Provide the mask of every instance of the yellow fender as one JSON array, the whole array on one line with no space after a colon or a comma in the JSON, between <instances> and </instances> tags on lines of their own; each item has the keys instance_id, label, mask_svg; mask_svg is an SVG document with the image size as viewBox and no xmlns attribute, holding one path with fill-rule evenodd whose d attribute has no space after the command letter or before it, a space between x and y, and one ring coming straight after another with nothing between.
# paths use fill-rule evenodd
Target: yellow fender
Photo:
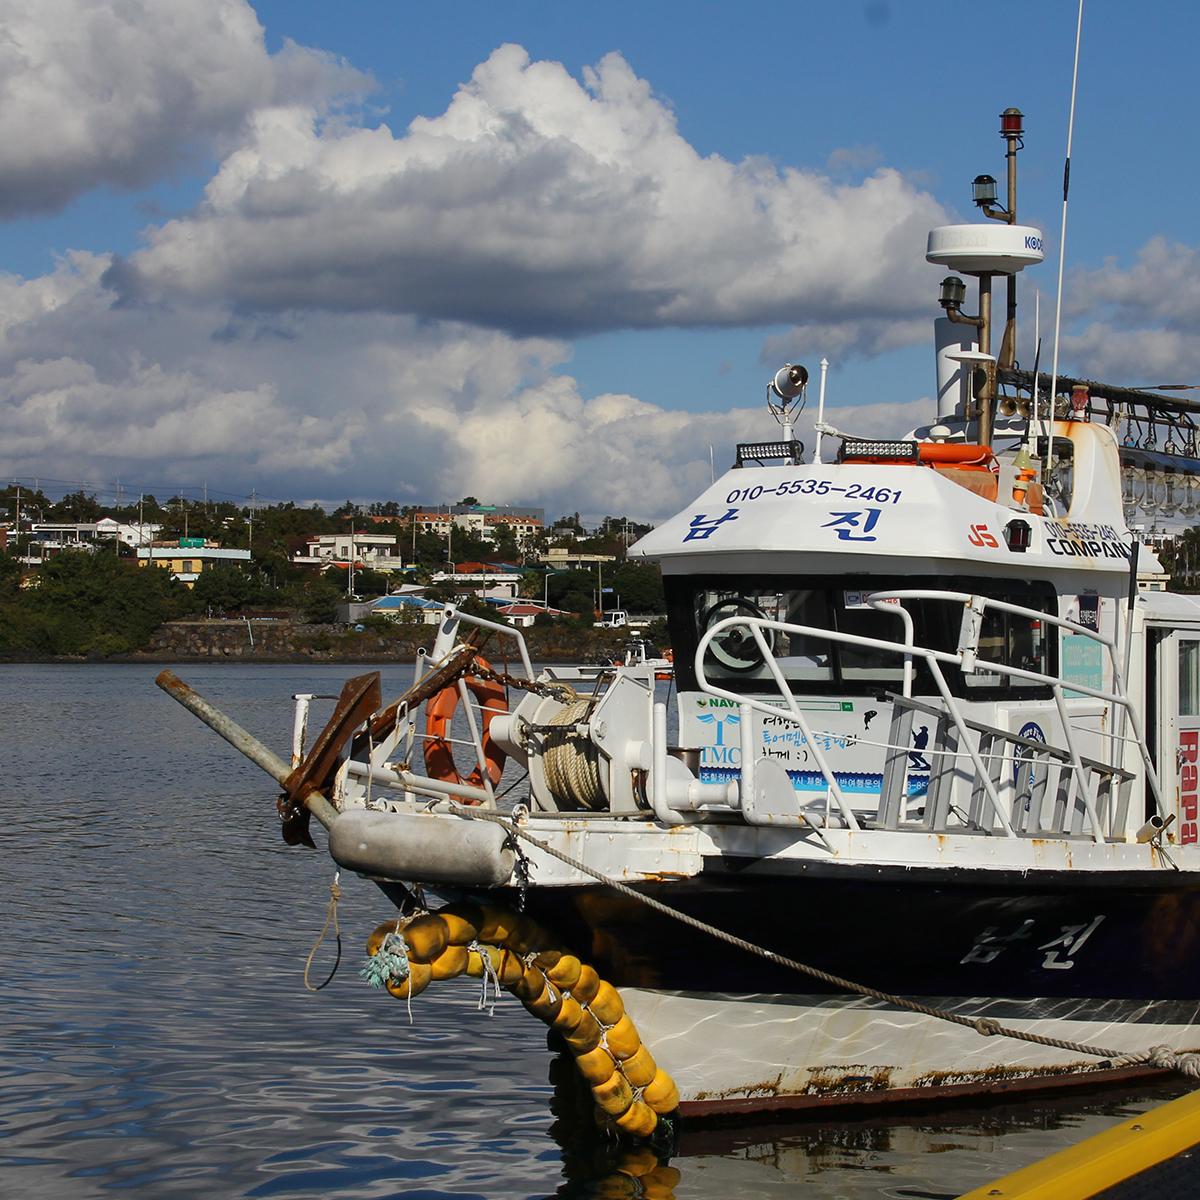
<instances>
[{"instance_id":1,"label":"yellow fender","mask_svg":"<svg viewBox=\"0 0 1200 1200\"><path fill-rule=\"evenodd\" d=\"M490 973L533 1014L563 1035L599 1111L622 1131L636 1137L648 1137L657 1126L659 1116L673 1113L679 1105L678 1089L669 1075L660 1068L642 1041L617 989L585 962L550 945L550 936L528 917L496 906L454 903L437 912L382 923L367 939L367 953L375 957L389 933L403 937L409 960L409 977L402 981L390 980L385 985L391 994L403 999L419 993L432 981Z\"/></svg>"}]
</instances>

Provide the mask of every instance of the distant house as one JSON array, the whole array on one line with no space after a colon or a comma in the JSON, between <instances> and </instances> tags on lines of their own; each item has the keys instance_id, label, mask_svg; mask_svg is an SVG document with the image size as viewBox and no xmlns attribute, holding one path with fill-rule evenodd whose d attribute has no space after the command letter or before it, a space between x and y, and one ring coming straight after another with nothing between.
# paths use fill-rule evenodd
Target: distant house
<instances>
[{"instance_id":1,"label":"distant house","mask_svg":"<svg viewBox=\"0 0 1200 1200\"><path fill-rule=\"evenodd\" d=\"M151 565L171 571L172 576L191 588L202 571L217 565L244 565L249 563L252 553L248 550L223 548L217 543L201 538L182 537L175 540L155 542L137 549L138 567L145 567Z\"/></svg>"},{"instance_id":2,"label":"distant house","mask_svg":"<svg viewBox=\"0 0 1200 1200\"><path fill-rule=\"evenodd\" d=\"M398 621L404 613L416 615L424 624L435 625L439 622L441 613L444 607L442 603L412 595L388 595L380 598L370 604L370 615L384 616Z\"/></svg>"},{"instance_id":3,"label":"distant house","mask_svg":"<svg viewBox=\"0 0 1200 1200\"><path fill-rule=\"evenodd\" d=\"M522 508L500 505L453 505L417 508L404 519L423 532L446 536L454 528L466 530L481 538L491 541L501 529L508 529L519 544L538 538L544 531L544 510L536 508Z\"/></svg>"},{"instance_id":4,"label":"distant house","mask_svg":"<svg viewBox=\"0 0 1200 1200\"><path fill-rule=\"evenodd\" d=\"M495 568L483 563L464 563L458 565L453 573L441 571L431 577L434 584L445 583L451 585L459 595L473 594L483 599L515 600L522 577L518 571Z\"/></svg>"},{"instance_id":5,"label":"distant house","mask_svg":"<svg viewBox=\"0 0 1200 1200\"><path fill-rule=\"evenodd\" d=\"M30 565L36 565L64 551L81 551L95 552L103 542L110 546L115 539L129 546L148 545L161 530L161 524L125 524L107 517L94 522L35 522L30 525L26 551L20 560Z\"/></svg>"},{"instance_id":6,"label":"distant house","mask_svg":"<svg viewBox=\"0 0 1200 1200\"><path fill-rule=\"evenodd\" d=\"M513 625L519 628L526 628L532 626L539 615L548 612L552 615L569 615L558 610L552 610L544 608L540 604L527 602L516 602L498 606L496 611L507 619Z\"/></svg>"},{"instance_id":7,"label":"distant house","mask_svg":"<svg viewBox=\"0 0 1200 1200\"><path fill-rule=\"evenodd\" d=\"M131 547L149 545L157 538L163 528L159 523L123 523L107 517L100 519L96 524L97 534L100 539L117 539Z\"/></svg>"},{"instance_id":8,"label":"distant house","mask_svg":"<svg viewBox=\"0 0 1200 1200\"><path fill-rule=\"evenodd\" d=\"M292 562L298 565L307 565L322 568L333 566L347 567L352 559L356 569L368 568L383 572L401 571L404 566L396 536L355 531L350 533L323 534L310 536L306 542L306 553L293 555Z\"/></svg>"},{"instance_id":9,"label":"distant house","mask_svg":"<svg viewBox=\"0 0 1200 1200\"><path fill-rule=\"evenodd\" d=\"M566 548L552 547L539 556L539 563L560 569L569 567L586 568L598 563L603 564L617 561L614 555L576 552Z\"/></svg>"}]
</instances>

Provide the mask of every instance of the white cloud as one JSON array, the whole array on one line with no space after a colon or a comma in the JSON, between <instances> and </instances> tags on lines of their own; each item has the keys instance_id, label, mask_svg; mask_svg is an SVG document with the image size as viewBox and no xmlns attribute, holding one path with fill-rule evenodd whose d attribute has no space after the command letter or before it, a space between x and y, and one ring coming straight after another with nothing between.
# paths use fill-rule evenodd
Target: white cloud
<instances>
[{"instance_id":1,"label":"white cloud","mask_svg":"<svg viewBox=\"0 0 1200 1200\"><path fill-rule=\"evenodd\" d=\"M585 396L561 368L568 352L564 343L390 315L289 314L269 319L232 315L227 307L199 303L147 308L116 305L102 282L108 258L78 253L42 280L0 279L0 476L123 480L127 488L210 487L246 495L253 486L263 496L438 501L474 493L494 502L535 503L553 512L622 513L641 519L660 519L685 504L709 482L709 445L720 471L732 460L734 442L774 436L775 427L761 407L715 412L670 411L628 395ZM907 406L883 405L829 413L863 435L897 431L917 419Z\"/></svg>"},{"instance_id":2,"label":"white cloud","mask_svg":"<svg viewBox=\"0 0 1200 1200\"><path fill-rule=\"evenodd\" d=\"M257 112L243 144L226 158L196 211L150 232L148 246L118 267L112 279L131 296L229 297L247 308L393 312L464 321L515 332L564 334L631 327L767 324L800 321L903 320L927 304L928 280L921 256L928 227L946 218L939 204L894 170L880 169L858 184L839 184L822 174L749 159L738 163L699 154L679 135L673 115L618 54L608 54L578 82L557 62L531 62L523 48L507 44L482 63L440 116L415 120L401 137L387 129L321 125L310 108L283 105Z\"/></svg>"},{"instance_id":3,"label":"white cloud","mask_svg":"<svg viewBox=\"0 0 1200 1200\"><path fill-rule=\"evenodd\" d=\"M1200 251L1195 247L1154 237L1141 248L1133 265L1126 269L1110 258L1098 269L1078 271L1073 275L1070 292L1077 306L1111 305L1122 315L1144 320L1148 318L1169 323L1194 325L1200 318Z\"/></svg>"},{"instance_id":4,"label":"white cloud","mask_svg":"<svg viewBox=\"0 0 1200 1200\"><path fill-rule=\"evenodd\" d=\"M709 482L709 445L723 470L737 441L776 436L761 407L697 413L667 409L627 394L586 395L565 368L570 346L554 335L627 326L777 324L793 327L781 340L818 341L839 353L877 353L926 335L929 279L921 257L926 228L946 214L894 171L881 170L853 186L760 160L702 158L679 136L672 113L618 55L609 55L579 83L557 63L531 62L519 47L500 47L437 117L417 120L401 135L322 119L316 99L358 79L321 56L292 47L268 59L254 14L243 3L48 4L22 8L0 55L26 57L4 84L20 118L0 108L0 131L19 132L37 117L62 155L54 164L31 137L7 138L7 212L56 204L99 182L133 186L198 138L228 139L230 147L196 212L149 232L146 248L128 261L75 252L38 280L0 276L0 474L121 480L129 488L209 487L247 495L437 501L469 494L563 511L660 519L684 505ZM856 407L844 422L858 434L895 433L920 419L907 406ZM61 45L33 38L35 10L69 30Z\"/></svg>"},{"instance_id":5,"label":"white cloud","mask_svg":"<svg viewBox=\"0 0 1200 1200\"><path fill-rule=\"evenodd\" d=\"M1200 340L1195 333L1200 325L1200 249L1155 236L1142 247L1132 265L1126 268L1109 259L1098 268L1074 271L1065 298L1074 323L1063 339L1063 352L1079 375L1129 385L1152 385L1158 383L1195 383L1200 372Z\"/></svg>"},{"instance_id":6,"label":"white cloud","mask_svg":"<svg viewBox=\"0 0 1200 1200\"><path fill-rule=\"evenodd\" d=\"M188 155L233 138L249 112L268 104L299 102L319 106L338 93L364 89L366 78L324 53L288 44L278 55L268 56L255 12L245 0L0 0L0 217L57 211L82 192L100 185L135 189L179 165Z\"/></svg>"},{"instance_id":7,"label":"white cloud","mask_svg":"<svg viewBox=\"0 0 1200 1200\"><path fill-rule=\"evenodd\" d=\"M930 338L933 325L932 318L928 313L908 319L868 318L860 320L850 318L837 323L811 322L796 326L783 333L769 336L764 342L761 359L768 362L794 361L794 356L818 346L822 353L844 361L854 357L874 357Z\"/></svg>"}]
</instances>

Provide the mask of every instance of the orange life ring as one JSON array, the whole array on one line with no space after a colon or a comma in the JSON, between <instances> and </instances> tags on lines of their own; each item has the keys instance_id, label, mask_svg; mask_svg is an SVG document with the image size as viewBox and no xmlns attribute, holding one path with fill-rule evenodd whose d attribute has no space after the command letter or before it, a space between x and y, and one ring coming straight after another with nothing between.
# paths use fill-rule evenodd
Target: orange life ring
<instances>
[{"instance_id":1,"label":"orange life ring","mask_svg":"<svg viewBox=\"0 0 1200 1200\"><path fill-rule=\"evenodd\" d=\"M443 782L483 788L484 776L478 763L464 780L459 774L447 735L460 698L457 684L450 684L431 697L426 706L424 760L428 775ZM500 682L468 673L463 680L481 709L482 717L481 744L489 781L493 787L499 783L507 755L491 738L490 727L495 715L509 711L504 689ZM474 662L486 670L491 670L486 660L477 655Z\"/></svg>"}]
</instances>

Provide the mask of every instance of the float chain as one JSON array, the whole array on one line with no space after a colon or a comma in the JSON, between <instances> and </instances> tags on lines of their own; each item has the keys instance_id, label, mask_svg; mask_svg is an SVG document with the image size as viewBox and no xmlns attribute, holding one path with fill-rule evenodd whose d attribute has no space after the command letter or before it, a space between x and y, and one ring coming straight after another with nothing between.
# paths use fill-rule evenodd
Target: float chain
<instances>
[{"instance_id":1,"label":"float chain","mask_svg":"<svg viewBox=\"0 0 1200 1200\"><path fill-rule=\"evenodd\" d=\"M408 1000L434 981L462 975L493 979L519 999L525 1008L562 1035L591 1091L600 1116L623 1133L639 1138L650 1137L661 1119L679 1108L679 1090L670 1075L658 1066L626 1012L618 990L577 957L551 945L551 936L528 916L500 907L463 902L453 903L438 911L383 922L367 939L370 966L378 975L379 958L386 958L396 937L404 939L406 972L383 981L391 995Z\"/></svg>"}]
</instances>

